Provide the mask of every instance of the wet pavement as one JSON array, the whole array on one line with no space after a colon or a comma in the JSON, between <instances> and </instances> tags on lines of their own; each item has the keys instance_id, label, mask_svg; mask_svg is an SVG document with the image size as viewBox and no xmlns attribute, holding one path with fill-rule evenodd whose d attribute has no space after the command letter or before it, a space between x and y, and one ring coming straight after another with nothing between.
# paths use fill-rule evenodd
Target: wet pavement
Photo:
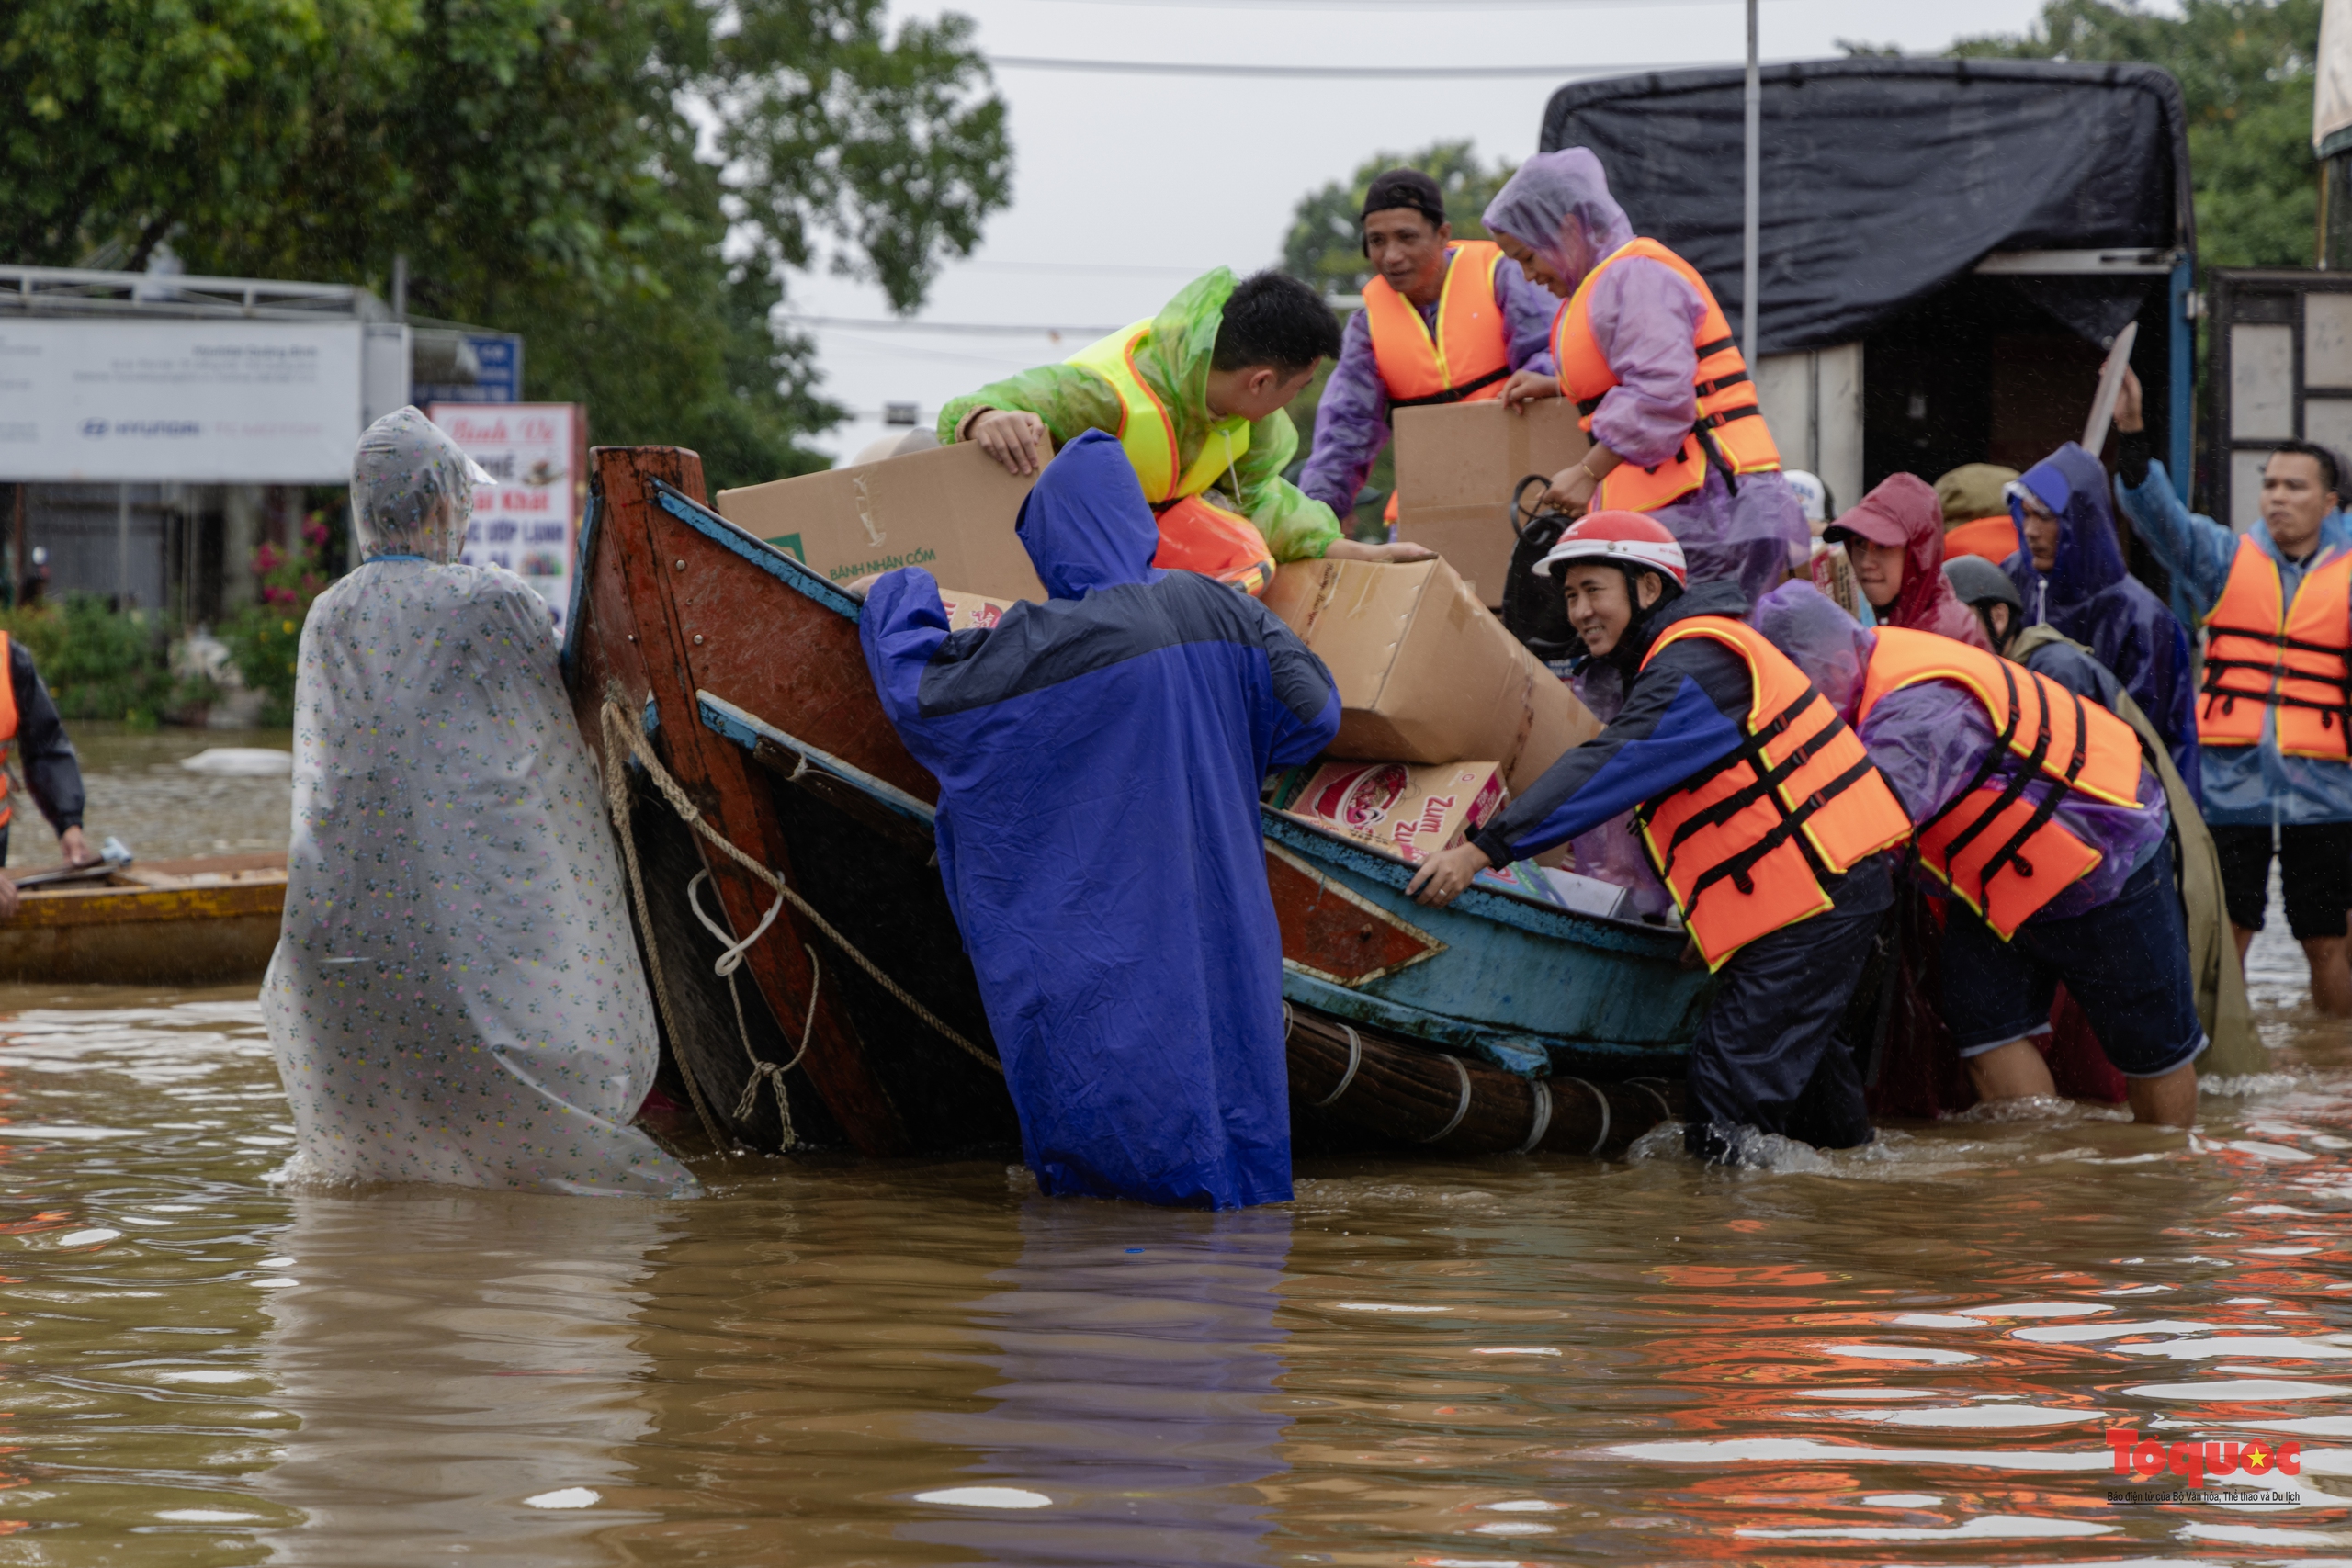
<instances>
[{"instance_id":1,"label":"wet pavement","mask_svg":"<svg viewBox=\"0 0 2352 1568\"><path fill-rule=\"evenodd\" d=\"M2352 1199L2352 1030L2301 1008L2301 956L2277 930L2256 947L2254 987L2278 1072L2208 1093L2194 1141L2080 1110L1895 1129L1875 1149L1733 1174L1695 1169L1671 1145L1612 1167L1562 1158L1306 1164L1295 1206L1218 1217L1043 1199L1002 1161L873 1162L837 1157L705 1162L712 1197L676 1204L415 1189L287 1194L266 1181L292 1145L253 992L0 991L0 1564L1286 1563L1481 1565L1543 1562L2163 1563L2352 1561L2352 1275L2342 1238ZM138 822L152 857L245 844L284 814L284 782L243 780L175 827L171 744L255 743L165 733L92 758L93 832ZM2111 1428L2238 1461L2196 1501L2153 1500L2196 1478L2118 1476Z\"/></svg>"}]
</instances>

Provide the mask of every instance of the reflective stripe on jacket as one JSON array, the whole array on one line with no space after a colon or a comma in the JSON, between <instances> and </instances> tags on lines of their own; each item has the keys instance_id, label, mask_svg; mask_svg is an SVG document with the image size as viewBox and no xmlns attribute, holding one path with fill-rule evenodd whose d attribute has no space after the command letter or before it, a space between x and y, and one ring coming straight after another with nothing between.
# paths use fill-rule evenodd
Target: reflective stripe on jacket
<instances>
[{"instance_id":1,"label":"reflective stripe on jacket","mask_svg":"<svg viewBox=\"0 0 2352 1568\"><path fill-rule=\"evenodd\" d=\"M1164 406L1134 365L1135 347L1152 328L1148 319L1097 341L1071 355L1068 363L1099 373L1112 386L1122 408L1116 436L1160 523L1162 546L1153 564L1161 569L1196 570L1257 594L1272 579L1274 564L1271 550L1251 520L1198 498L1226 475L1250 446L1251 423L1237 415L1216 423L1191 468L1178 474L1179 448L1176 427Z\"/></svg>"},{"instance_id":2,"label":"reflective stripe on jacket","mask_svg":"<svg viewBox=\"0 0 2352 1568\"><path fill-rule=\"evenodd\" d=\"M1657 637L1644 662L1685 637L1706 637L1725 645L1747 661L1754 690L1739 749L1636 812L1651 861L1680 907L1693 940L1712 968L1718 968L1743 944L1832 907L1824 881L1909 836L1910 819L1855 735L1796 666L1758 631L1735 618L1708 615L1676 622Z\"/></svg>"},{"instance_id":3,"label":"reflective stripe on jacket","mask_svg":"<svg viewBox=\"0 0 2352 1568\"><path fill-rule=\"evenodd\" d=\"M1491 242L1469 242L1450 246L1446 275L1440 294L1434 327L1424 321L1418 309L1382 277L1374 275L1362 291L1366 325L1374 358L1392 408L1499 398L1510 373L1508 328L1495 286L1495 272L1503 255Z\"/></svg>"},{"instance_id":4,"label":"reflective stripe on jacket","mask_svg":"<svg viewBox=\"0 0 2352 1568\"><path fill-rule=\"evenodd\" d=\"M2018 665L1937 634L1883 626L1878 634L1856 715L1858 726L1891 693L1925 681L1946 681L1968 692L1985 710L1997 737L1969 783L1916 832L1921 864L2007 941L2023 922L2101 862L2101 854L2052 818L2067 789L2126 808L2137 806L2142 765L2138 739L2122 718ZM2007 782L1993 782L2007 752L2018 763ZM2026 799L2026 791L2037 780L2051 784L2038 803Z\"/></svg>"},{"instance_id":5,"label":"reflective stripe on jacket","mask_svg":"<svg viewBox=\"0 0 2352 1568\"><path fill-rule=\"evenodd\" d=\"M2252 746L2261 741L2266 710L2275 709L2277 746L2283 754L2341 761L2352 756L2346 726L2352 716L2352 553L2312 568L2289 601L2276 563L2248 537L2241 537L2222 594L2204 623L2209 635L2198 723L2199 742L2209 747Z\"/></svg>"},{"instance_id":6,"label":"reflective stripe on jacket","mask_svg":"<svg viewBox=\"0 0 2352 1568\"><path fill-rule=\"evenodd\" d=\"M1655 260L1671 268L1697 291L1705 310L1693 336L1696 420L1675 457L1650 468L1623 463L1603 480L1592 505L1597 509L1656 510L1702 486L1710 460L1736 475L1779 469L1782 463L1761 413L1750 375L1725 317L1705 280L1690 264L1655 240L1637 237L1610 254L1589 272L1555 319L1553 344L1564 394L1576 400L1588 433L1601 399L1620 382L1590 329L1589 304L1594 283L1612 265L1634 256Z\"/></svg>"}]
</instances>

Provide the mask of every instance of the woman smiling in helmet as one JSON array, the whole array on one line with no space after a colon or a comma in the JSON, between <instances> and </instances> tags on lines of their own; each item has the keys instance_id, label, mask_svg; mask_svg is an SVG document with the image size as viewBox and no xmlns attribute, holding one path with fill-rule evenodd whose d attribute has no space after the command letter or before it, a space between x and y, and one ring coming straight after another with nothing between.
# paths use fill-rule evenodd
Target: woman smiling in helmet
<instances>
[{"instance_id":1,"label":"woman smiling in helmet","mask_svg":"<svg viewBox=\"0 0 2352 1568\"><path fill-rule=\"evenodd\" d=\"M1647 852L1679 907L1699 954L1724 977L1690 1055L1690 1151L1713 1162L1736 1159L1743 1126L1838 1148L1871 1140L1858 1072L1834 1034L1893 897L1885 850L1907 838L1911 823L1838 712L1850 694L1824 693L1744 619L1749 604L1732 581L1689 583L1682 548L1661 524L1638 513L1600 512L1571 526L1535 570L1555 578L1588 657L1614 665L1628 689L1623 711L1596 739L1568 752L1470 842L1430 858L1409 886L1425 905L1451 902L1480 869L1533 856L1634 807Z\"/></svg>"}]
</instances>

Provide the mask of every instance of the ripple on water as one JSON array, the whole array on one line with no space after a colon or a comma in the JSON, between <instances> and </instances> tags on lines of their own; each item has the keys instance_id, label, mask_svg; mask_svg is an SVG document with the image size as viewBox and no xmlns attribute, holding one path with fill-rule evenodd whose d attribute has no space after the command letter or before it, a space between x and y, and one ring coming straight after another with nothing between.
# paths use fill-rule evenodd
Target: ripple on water
<instances>
[{"instance_id":1,"label":"ripple on water","mask_svg":"<svg viewBox=\"0 0 2352 1568\"><path fill-rule=\"evenodd\" d=\"M2352 1084L2345 1026L2266 1002L2281 1070L2204 1102L2203 1153L2097 1113L1897 1128L1870 1150L1700 1172L1659 1135L1635 1162L1309 1160L1293 1207L1220 1216L1040 1200L998 1159L866 1162L838 1156L708 1165L709 1200L673 1205L412 1189L290 1193L266 1185L290 1133L250 990L130 996L17 991L0 1000L0 1161L12 1426L0 1455L1 1562L368 1564L459 1558L527 1565L777 1562L1668 1562L1739 1551L1770 1561L2180 1562L2307 1558L2352 1547L2352 1508L2323 1490L2351 1472L2352 1307L2334 1235L2352 1204ZM2172 1439L2290 1438L2309 1445L2289 1525L2216 1505L2111 1506L2110 1423Z\"/></svg>"}]
</instances>

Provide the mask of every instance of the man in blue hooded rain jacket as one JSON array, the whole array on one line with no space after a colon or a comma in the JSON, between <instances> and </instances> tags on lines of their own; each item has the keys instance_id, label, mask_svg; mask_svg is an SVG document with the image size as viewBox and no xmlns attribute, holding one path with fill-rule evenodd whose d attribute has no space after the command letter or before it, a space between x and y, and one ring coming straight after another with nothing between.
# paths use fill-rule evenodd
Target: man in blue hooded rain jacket
<instances>
[{"instance_id":1,"label":"man in blue hooded rain jacket","mask_svg":"<svg viewBox=\"0 0 2352 1568\"><path fill-rule=\"evenodd\" d=\"M2352 904L2352 761L2282 753L2272 707L2256 744L2212 745L2203 750L2203 813L2219 851L2224 892L2241 957L2266 920L2271 860L2278 858L2290 931L2306 953L2314 1005L2332 1014L2352 1013L2352 966L2347 965L2346 904ZM2116 492L2137 534L2173 577L2176 596L2200 623L2212 614L2231 579L2241 536L2211 517L2190 513L2178 498L2163 464L2148 453L2136 378L2127 378L2117 412L2120 455ZM2291 609L2312 573L2341 560L2352 539L2339 497L2338 457L2328 448L2284 440L2265 462L2260 517L2245 535L2278 572L2282 612Z\"/></svg>"},{"instance_id":2,"label":"man in blue hooded rain jacket","mask_svg":"<svg viewBox=\"0 0 2352 1568\"><path fill-rule=\"evenodd\" d=\"M2165 604L2127 571L2112 515L2107 472L2096 457L2071 441L2009 485L2010 506L2023 547L2004 564L2023 602L2025 625L2045 624L2090 649L2097 660L2119 679L2154 725L2191 792L2201 796L2190 649L2185 631Z\"/></svg>"},{"instance_id":3,"label":"man in blue hooded rain jacket","mask_svg":"<svg viewBox=\"0 0 2352 1568\"><path fill-rule=\"evenodd\" d=\"M1024 504L1017 531L1051 599L1014 605L993 628L949 632L934 579L918 568L888 573L869 592L860 630L868 667L889 717L912 755L939 778L938 860L1019 1114L1026 1159L1044 1190L1226 1209L1292 1197L1280 935L1267 884L1257 799L1265 773L1317 756L1338 732L1339 697L1324 665L1259 602L1200 574L1151 569L1158 525L1116 438L1085 432L1049 464Z\"/></svg>"}]
</instances>

